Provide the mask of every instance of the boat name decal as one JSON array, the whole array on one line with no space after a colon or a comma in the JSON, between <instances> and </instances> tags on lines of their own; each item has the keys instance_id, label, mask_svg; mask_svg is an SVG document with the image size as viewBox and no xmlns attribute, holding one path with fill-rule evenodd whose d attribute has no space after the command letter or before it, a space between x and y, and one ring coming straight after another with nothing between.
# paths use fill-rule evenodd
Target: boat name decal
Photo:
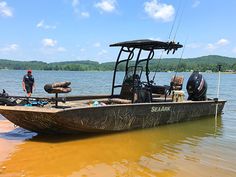
<instances>
[{"instance_id":1,"label":"boat name decal","mask_svg":"<svg viewBox=\"0 0 236 177\"><path fill-rule=\"evenodd\" d=\"M166 112L170 111L170 106L166 106L156 107L153 106L151 109L151 112Z\"/></svg>"}]
</instances>

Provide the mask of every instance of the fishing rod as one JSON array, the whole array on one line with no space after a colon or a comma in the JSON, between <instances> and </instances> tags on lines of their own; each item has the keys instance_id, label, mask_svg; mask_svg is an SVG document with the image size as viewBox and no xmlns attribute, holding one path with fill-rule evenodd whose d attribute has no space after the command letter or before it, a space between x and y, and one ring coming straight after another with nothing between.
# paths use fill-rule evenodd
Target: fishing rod
<instances>
[{"instance_id":1,"label":"fishing rod","mask_svg":"<svg viewBox=\"0 0 236 177\"><path fill-rule=\"evenodd\" d=\"M175 74L174 79L175 79L178 72L179 66L181 61L183 57L184 52L185 50L188 37L187 37L185 41L183 49L181 53L181 57L179 59L178 63Z\"/></svg>"},{"instance_id":2,"label":"fishing rod","mask_svg":"<svg viewBox=\"0 0 236 177\"><path fill-rule=\"evenodd\" d=\"M172 26L169 34L168 41L170 41L171 37L175 24L177 20L177 16L178 17L181 5L181 0L179 0L179 2L177 12L175 16L174 21L172 24Z\"/></svg>"},{"instance_id":3,"label":"fishing rod","mask_svg":"<svg viewBox=\"0 0 236 177\"><path fill-rule=\"evenodd\" d=\"M170 32L169 31L168 41L170 41L172 33L174 29L175 23L176 25L177 18L178 18L181 5L181 2L183 1L179 0L177 12L175 16L174 20L172 24ZM154 75L151 81L154 82L158 69L159 66L163 55L164 51L162 51L157 64L156 69L154 73ZM176 37L177 29L176 31L175 35ZM181 14L183 14L183 9L182 12Z\"/></svg>"},{"instance_id":4,"label":"fishing rod","mask_svg":"<svg viewBox=\"0 0 236 177\"><path fill-rule=\"evenodd\" d=\"M175 41L177 34L179 30L180 25L182 21L183 16L186 5L185 3L184 6L183 6L181 14L178 22L176 30L174 35L173 42Z\"/></svg>"}]
</instances>

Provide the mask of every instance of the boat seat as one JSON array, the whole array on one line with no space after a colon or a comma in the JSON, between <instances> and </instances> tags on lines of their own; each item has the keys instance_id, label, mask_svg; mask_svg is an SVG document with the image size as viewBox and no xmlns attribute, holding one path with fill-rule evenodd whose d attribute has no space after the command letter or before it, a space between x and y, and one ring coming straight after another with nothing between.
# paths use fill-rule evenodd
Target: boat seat
<instances>
[{"instance_id":1,"label":"boat seat","mask_svg":"<svg viewBox=\"0 0 236 177\"><path fill-rule=\"evenodd\" d=\"M137 88L141 86L140 77L137 73L134 77L133 75L126 78L125 79L123 82L120 94L120 98L128 100L133 100L134 98L134 87Z\"/></svg>"},{"instance_id":2,"label":"boat seat","mask_svg":"<svg viewBox=\"0 0 236 177\"><path fill-rule=\"evenodd\" d=\"M120 94L120 98L125 99L132 100L133 98L133 94L132 89L133 91L133 86L129 84L125 83L123 83Z\"/></svg>"},{"instance_id":3,"label":"boat seat","mask_svg":"<svg viewBox=\"0 0 236 177\"><path fill-rule=\"evenodd\" d=\"M68 86L72 83L68 81L64 81L66 82L59 82L51 84L46 84L44 87L44 89L47 93L52 94L54 93L55 95L55 107L58 107L58 94L61 93L67 93L71 92L72 88Z\"/></svg>"},{"instance_id":4,"label":"boat seat","mask_svg":"<svg viewBox=\"0 0 236 177\"><path fill-rule=\"evenodd\" d=\"M170 94L172 94L172 100L174 100L174 97L175 91L181 91L183 86L184 77L182 76L173 76L170 83Z\"/></svg>"},{"instance_id":5,"label":"boat seat","mask_svg":"<svg viewBox=\"0 0 236 177\"><path fill-rule=\"evenodd\" d=\"M71 92L71 88L68 86L72 83L70 82L66 81L65 82L61 82L50 84L46 84L44 87L44 89L47 93L51 94L52 93L57 93L55 94L62 93L67 93Z\"/></svg>"},{"instance_id":6,"label":"boat seat","mask_svg":"<svg viewBox=\"0 0 236 177\"><path fill-rule=\"evenodd\" d=\"M184 78L183 76L173 76L170 83L170 89L173 90L182 90L182 89Z\"/></svg>"}]
</instances>

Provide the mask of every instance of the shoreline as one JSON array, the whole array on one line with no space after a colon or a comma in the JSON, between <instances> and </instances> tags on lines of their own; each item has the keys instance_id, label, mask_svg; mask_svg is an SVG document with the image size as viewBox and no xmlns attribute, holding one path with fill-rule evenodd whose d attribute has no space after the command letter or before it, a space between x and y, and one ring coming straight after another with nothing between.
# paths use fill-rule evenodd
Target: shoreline
<instances>
[{"instance_id":1,"label":"shoreline","mask_svg":"<svg viewBox=\"0 0 236 177\"><path fill-rule=\"evenodd\" d=\"M47 71L52 72L113 72L113 70L103 70L105 71L97 70L88 70L84 71L76 70L33 70L36 71L44 71L49 72ZM17 70L19 69L0 69L0 71L26 71L22 69ZM236 71L229 72L223 71L220 72L223 74L236 74ZM159 71L156 73L175 73L175 71ZM198 71L202 73L206 73L210 74L212 73L214 74L219 72L213 72L215 71L210 72L204 71ZM191 73L195 71L193 71L180 71L177 73ZM154 73L156 71L149 71ZM125 72L123 71L117 71L120 72Z\"/></svg>"}]
</instances>

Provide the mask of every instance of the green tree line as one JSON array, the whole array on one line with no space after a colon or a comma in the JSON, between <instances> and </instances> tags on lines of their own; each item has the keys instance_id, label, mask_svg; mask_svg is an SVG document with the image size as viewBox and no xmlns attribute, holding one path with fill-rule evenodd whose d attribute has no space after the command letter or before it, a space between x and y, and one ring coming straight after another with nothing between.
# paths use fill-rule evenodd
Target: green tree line
<instances>
[{"instance_id":1,"label":"green tree line","mask_svg":"<svg viewBox=\"0 0 236 177\"><path fill-rule=\"evenodd\" d=\"M149 67L150 71L179 71L179 72L195 70L203 72L209 70L213 71L217 71L217 65L220 64L222 65L222 71L232 70L236 72L236 58L225 57L223 56L212 55L206 56L196 58L186 59L182 59L181 61L177 58L169 58L158 60L160 59L154 59L150 61ZM80 61L69 61L49 63L38 61L19 61L0 59L0 69L23 70L31 69L36 70L54 70L77 71L113 71L115 64L115 62L98 63L98 62L88 60ZM123 63L118 66L119 71L123 71L125 68L125 64Z\"/></svg>"}]
</instances>

